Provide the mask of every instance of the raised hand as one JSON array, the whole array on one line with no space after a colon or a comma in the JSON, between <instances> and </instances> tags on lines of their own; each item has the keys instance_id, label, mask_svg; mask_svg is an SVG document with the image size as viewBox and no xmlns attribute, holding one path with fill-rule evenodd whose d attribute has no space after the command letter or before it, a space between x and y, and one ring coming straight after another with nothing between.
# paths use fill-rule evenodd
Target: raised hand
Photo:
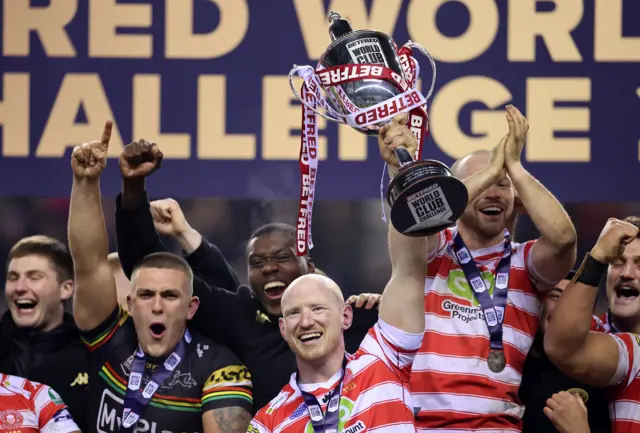
<instances>
[{"instance_id":1,"label":"raised hand","mask_svg":"<svg viewBox=\"0 0 640 433\"><path fill-rule=\"evenodd\" d=\"M190 229L189 225L179 205L174 199L169 198L167 199L157 200L150 203L151 213L156 231L162 234L175 237L181 235L185 232Z\"/></svg>"},{"instance_id":2,"label":"raised hand","mask_svg":"<svg viewBox=\"0 0 640 433\"><path fill-rule=\"evenodd\" d=\"M505 166L508 171L511 166L521 164L521 156L525 143L527 133L529 129L529 125L526 119L518 109L512 105L508 105L506 108L507 113L506 115L509 128L505 150Z\"/></svg>"},{"instance_id":3,"label":"raised hand","mask_svg":"<svg viewBox=\"0 0 640 433\"><path fill-rule=\"evenodd\" d=\"M379 309L380 302L382 298L382 294L368 293L364 293L359 295L352 295L346 300L346 304L352 305L356 308L363 308L363 306L366 310L370 310L375 307Z\"/></svg>"},{"instance_id":4,"label":"raised hand","mask_svg":"<svg viewBox=\"0 0 640 433\"><path fill-rule=\"evenodd\" d=\"M74 175L77 179L97 179L106 166L109 143L113 126L113 122L109 120L105 124L100 141L93 141L76 146L73 150L71 160L71 164Z\"/></svg>"},{"instance_id":5,"label":"raised hand","mask_svg":"<svg viewBox=\"0 0 640 433\"><path fill-rule=\"evenodd\" d=\"M638 236L639 230L636 226L628 222L619 220L611 217L607 222L590 254L592 257L602 263L610 264L622 255L626 246Z\"/></svg>"},{"instance_id":6,"label":"raised hand","mask_svg":"<svg viewBox=\"0 0 640 433\"><path fill-rule=\"evenodd\" d=\"M125 146L120 156L119 161L120 170L123 178L125 179L144 178L152 173L160 167L163 158L163 154L157 144L153 142L148 142L143 139L140 139Z\"/></svg>"},{"instance_id":7,"label":"raised hand","mask_svg":"<svg viewBox=\"0 0 640 433\"><path fill-rule=\"evenodd\" d=\"M392 122L379 129L378 136L379 149L382 157L389 165L399 167L399 163L393 150L399 147L406 148L410 155L414 157L418 144L417 140L411 131L406 126L409 118L407 114L402 114L393 118Z\"/></svg>"}]
</instances>

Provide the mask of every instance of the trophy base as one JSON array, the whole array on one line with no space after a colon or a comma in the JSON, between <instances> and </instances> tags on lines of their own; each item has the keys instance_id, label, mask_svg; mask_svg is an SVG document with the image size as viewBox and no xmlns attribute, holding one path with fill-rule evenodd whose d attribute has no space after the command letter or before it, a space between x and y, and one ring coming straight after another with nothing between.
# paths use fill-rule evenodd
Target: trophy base
<instances>
[{"instance_id":1,"label":"trophy base","mask_svg":"<svg viewBox=\"0 0 640 433\"><path fill-rule=\"evenodd\" d=\"M390 216L391 222L395 229L406 236L417 237L424 237L432 235L454 225L466 208L468 200L468 192L463 182L453 176L447 166L436 160L422 160L412 162L401 167L389 184L387 191L387 199L391 209Z\"/></svg>"}]
</instances>

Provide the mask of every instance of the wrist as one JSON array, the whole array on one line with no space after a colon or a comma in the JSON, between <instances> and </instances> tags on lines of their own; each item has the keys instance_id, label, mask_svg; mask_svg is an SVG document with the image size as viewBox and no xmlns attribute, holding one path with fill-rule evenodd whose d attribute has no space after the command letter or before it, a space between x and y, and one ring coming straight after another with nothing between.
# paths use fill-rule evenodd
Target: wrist
<instances>
[{"instance_id":1,"label":"wrist","mask_svg":"<svg viewBox=\"0 0 640 433\"><path fill-rule=\"evenodd\" d=\"M509 176L513 181L514 177L516 180L521 177L526 176L528 173L522 164L520 160L512 162L506 162L505 167Z\"/></svg>"},{"instance_id":2,"label":"wrist","mask_svg":"<svg viewBox=\"0 0 640 433\"><path fill-rule=\"evenodd\" d=\"M186 229L176 233L175 236L176 241L180 244L181 248L188 254L193 253L201 245L202 241L202 237L199 232L189 226L188 225Z\"/></svg>"},{"instance_id":3,"label":"wrist","mask_svg":"<svg viewBox=\"0 0 640 433\"><path fill-rule=\"evenodd\" d=\"M122 189L122 198L121 203L124 209L133 209L143 201L145 197L145 178L123 178Z\"/></svg>"},{"instance_id":4,"label":"wrist","mask_svg":"<svg viewBox=\"0 0 640 433\"><path fill-rule=\"evenodd\" d=\"M582 263L575 277L576 281L589 286L598 287L603 276L607 272L608 264L594 256L590 253L588 253Z\"/></svg>"}]
</instances>

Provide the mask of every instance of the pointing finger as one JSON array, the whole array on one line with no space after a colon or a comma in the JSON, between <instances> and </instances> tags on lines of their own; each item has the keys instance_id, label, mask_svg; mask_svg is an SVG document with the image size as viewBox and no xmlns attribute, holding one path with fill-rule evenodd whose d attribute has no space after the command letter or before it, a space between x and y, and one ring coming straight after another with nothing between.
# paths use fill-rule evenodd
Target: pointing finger
<instances>
[{"instance_id":1,"label":"pointing finger","mask_svg":"<svg viewBox=\"0 0 640 433\"><path fill-rule=\"evenodd\" d=\"M113 125L113 121L109 120L108 119L105 123L101 139L102 150L107 150L109 145L109 142L111 137Z\"/></svg>"}]
</instances>

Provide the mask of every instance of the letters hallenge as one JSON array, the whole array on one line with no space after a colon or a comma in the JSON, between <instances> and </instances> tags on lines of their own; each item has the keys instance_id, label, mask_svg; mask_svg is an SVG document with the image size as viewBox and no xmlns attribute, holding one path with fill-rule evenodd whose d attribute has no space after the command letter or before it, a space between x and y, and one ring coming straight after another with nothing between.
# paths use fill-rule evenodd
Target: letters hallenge
<instances>
[{"instance_id":1,"label":"letters hallenge","mask_svg":"<svg viewBox=\"0 0 640 433\"><path fill-rule=\"evenodd\" d=\"M425 236L436 233L454 224L466 206L468 195L465 185L453 176L446 165L434 160L422 160L423 143L428 131L427 101L434 88L436 72L435 63L427 51L420 45L410 41L400 48L388 35L374 30L353 30L349 22L333 11L329 14L331 43L322 55L316 67L294 65L288 76L293 93L302 103L301 141L299 162L301 173L300 203L297 221L297 254L303 256L312 248L311 227L312 212L318 168L317 149L317 115L329 120L346 124L367 135L376 135L379 129L399 114L408 113L408 126L419 143L414 156L402 148L394 150L401 167L391 181L387 191L387 200L391 208L391 222L398 231L409 236ZM431 84L426 98L416 88L420 67L413 55L413 49L423 53L429 60L432 71ZM304 82L299 93L293 84L294 75L299 75Z\"/></svg>"}]
</instances>

